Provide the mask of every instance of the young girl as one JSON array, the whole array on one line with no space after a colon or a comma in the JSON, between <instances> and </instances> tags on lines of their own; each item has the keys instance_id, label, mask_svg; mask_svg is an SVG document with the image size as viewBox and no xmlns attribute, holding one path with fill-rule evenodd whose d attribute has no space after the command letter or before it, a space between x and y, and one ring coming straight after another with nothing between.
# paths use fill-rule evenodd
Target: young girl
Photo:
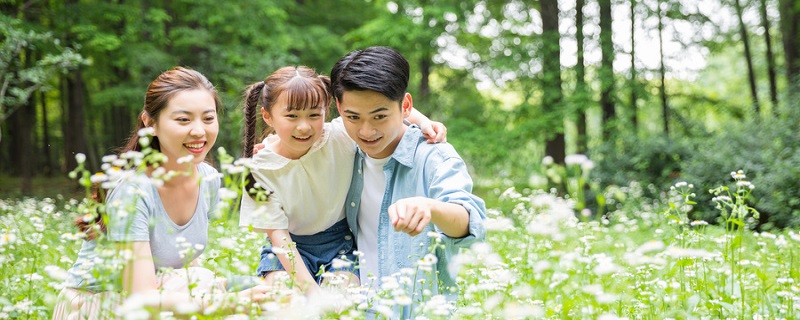
<instances>
[{"instance_id":1,"label":"young girl","mask_svg":"<svg viewBox=\"0 0 800 320\"><path fill-rule=\"evenodd\" d=\"M244 157L252 157L248 165L255 182L269 194L267 201L256 201L245 192L241 205L240 226L266 232L270 245L263 246L258 272L270 284L280 272L288 272L304 292L315 291L319 284L321 271L333 271L348 278L350 283L358 283L358 278L352 271L354 265L345 263L337 265L332 261L336 258L355 263L353 235L345 220L344 207L352 172L352 166L342 166L341 163L353 163L356 146L346 133L340 118L324 124L325 113L331 102L330 79L306 67L282 67L262 81L247 87L245 104ZM409 119L424 126L432 141L444 141L443 128L415 110ZM253 155L258 104L263 119L274 133L263 141L264 149Z\"/></svg>"},{"instance_id":2,"label":"young girl","mask_svg":"<svg viewBox=\"0 0 800 320\"><path fill-rule=\"evenodd\" d=\"M79 220L79 227L86 231L90 222L98 223L106 235L102 242L97 239L88 239L84 242L55 307L53 319L88 319L113 318L121 297L118 292L149 295L158 299L155 303L162 309L170 310L180 305L192 304L196 307L207 307L209 303L231 296L231 300L250 298L255 301L263 301L267 288L263 284L236 294L224 294L224 287L216 284L212 271L197 267L188 267L202 253L207 244L209 217L219 198L220 179L216 170L203 160L216 142L219 126L217 119L220 103L215 88L202 74L187 68L177 67L163 73L149 85L138 126L121 152L141 151L137 134L141 129L150 128L153 136L150 146L167 157L160 169L150 168L143 174L126 177L105 197L106 221L100 215L93 221ZM115 256L124 263L121 270L103 270L104 266L110 264L108 252L116 252ZM162 183L153 177L161 172L173 171L177 174ZM197 286L190 293L206 292L205 296L189 295L190 282ZM126 250L132 253L128 259L122 253ZM192 156L189 164L177 159L186 159Z\"/></svg>"}]
</instances>

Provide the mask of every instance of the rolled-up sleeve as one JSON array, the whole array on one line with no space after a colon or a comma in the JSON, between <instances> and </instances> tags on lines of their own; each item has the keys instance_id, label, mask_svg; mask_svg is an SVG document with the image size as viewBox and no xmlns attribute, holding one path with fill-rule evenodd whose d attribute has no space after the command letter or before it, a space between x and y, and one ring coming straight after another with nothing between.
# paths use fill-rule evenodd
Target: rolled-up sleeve
<instances>
[{"instance_id":1,"label":"rolled-up sleeve","mask_svg":"<svg viewBox=\"0 0 800 320\"><path fill-rule=\"evenodd\" d=\"M447 248L466 248L472 245L473 242L485 240L486 234L483 220L484 222L486 211L485 202L479 197L472 193L473 182L470 176L463 160L457 157L451 157L444 160L435 167L435 171L430 176L428 193L430 197L439 201L456 204L460 205L466 209L469 215L468 235L460 238L454 238L444 235L443 242Z\"/></svg>"}]
</instances>

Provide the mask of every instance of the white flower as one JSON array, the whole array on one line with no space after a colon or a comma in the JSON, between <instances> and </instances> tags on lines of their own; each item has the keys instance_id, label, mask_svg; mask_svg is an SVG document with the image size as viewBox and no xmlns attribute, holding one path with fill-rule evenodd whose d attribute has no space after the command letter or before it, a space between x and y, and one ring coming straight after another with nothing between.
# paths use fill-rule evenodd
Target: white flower
<instances>
[{"instance_id":1,"label":"white flower","mask_svg":"<svg viewBox=\"0 0 800 320\"><path fill-rule=\"evenodd\" d=\"M57 266L51 265L47 265L49 266L45 266L44 270L48 275L51 278L55 280L62 281L66 280L68 276L68 272L63 269Z\"/></svg>"},{"instance_id":2,"label":"white flower","mask_svg":"<svg viewBox=\"0 0 800 320\"><path fill-rule=\"evenodd\" d=\"M224 187L219 189L219 196L221 200L232 200L238 198L238 192L234 191Z\"/></svg>"},{"instance_id":3,"label":"white flower","mask_svg":"<svg viewBox=\"0 0 800 320\"><path fill-rule=\"evenodd\" d=\"M332 267L334 270L338 270L348 268L352 265L352 263L348 261L337 258L334 258L332 262Z\"/></svg>"},{"instance_id":4,"label":"white flower","mask_svg":"<svg viewBox=\"0 0 800 320\"><path fill-rule=\"evenodd\" d=\"M1 247L7 244L13 244L15 243L17 238L15 234L6 232L8 233L6 233L2 235L0 235L0 247Z\"/></svg>"},{"instance_id":5,"label":"white flower","mask_svg":"<svg viewBox=\"0 0 800 320\"><path fill-rule=\"evenodd\" d=\"M178 158L177 161L178 164L188 163L192 161L194 159L194 155L190 155L192 154L182 157Z\"/></svg>"},{"instance_id":6,"label":"white flower","mask_svg":"<svg viewBox=\"0 0 800 320\"><path fill-rule=\"evenodd\" d=\"M145 127L147 128L143 128L138 131L138 136L143 137L147 136L151 136L155 134L155 129L152 127Z\"/></svg>"},{"instance_id":7,"label":"white flower","mask_svg":"<svg viewBox=\"0 0 800 320\"><path fill-rule=\"evenodd\" d=\"M643 244L638 248L636 250L637 253L642 254L646 254L650 252L659 251L663 250L665 246L663 242L659 240L652 240Z\"/></svg>"},{"instance_id":8,"label":"white flower","mask_svg":"<svg viewBox=\"0 0 800 320\"><path fill-rule=\"evenodd\" d=\"M712 258L714 255L706 250L685 248L685 249L674 247L670 247L664 252L669 256L676 258Z\"/></svg>"},{"instance_id":9,"label":"white flower","mask_svg":"<svg viewBox=\"0 0 800 320\"><path fill-rule=\"evenodd\" d=\"M542 165L546 166L551 165L555 162L554 161L553 157L549 156L545 156L542 160Z\"/></svg>"},{"instance_id":10,"label":"white flower","mask_svg":"<svg viewBox=\"0 0 800 320\"><path fill-rule=\"evenodd\" d=\"M571 155L567 155L565 158L565 165L569 166L572 165L582 165L586 162L589 161L588 157L582 154L573 154Z\"/></svg>"},{"instance_id":11,"label":"white flower","mask_svg":"<svg viewBox=\"0 0 800 320\"><path fill-rule=\"evenodd\" d=\"M86 155L82 153L77 153L75 156L76 161L80 164L85 162L86 158Z\"/></svg>"},{"instance_id":12,"label":"white flower","mask_svg":"<svg viewBox=\"0 0 800 320\"><path fill-rule=\"evenodd\" d=\"M140 146L145 147L149 146L150 144L150 139L147 137L140 137L138 141Z\"/></svg>"}]
</instances>

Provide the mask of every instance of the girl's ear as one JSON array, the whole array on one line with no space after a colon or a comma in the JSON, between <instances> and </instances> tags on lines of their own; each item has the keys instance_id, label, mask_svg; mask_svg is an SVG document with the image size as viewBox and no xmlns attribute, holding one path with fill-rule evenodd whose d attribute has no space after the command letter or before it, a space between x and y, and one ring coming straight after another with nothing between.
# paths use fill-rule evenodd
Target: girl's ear
<instances>
[{"instance_id":1,"label":"girl's ear","mask_svg":"<svg viewBox=\"0 0 800 320\"><path fill-rule=\"evenodd\" d=\"M145 126L146 127L150 127L152 126L155 130L155 124L152 118L145 112L143 112L141 116L141 119ZM154 130L153 136L156 136L157 134Z\"/></svg>"},{"instance_id":2,"label":"girl's ear","mask_svg":"<svg viewBox=\"0 0 800 320\"><path fill-rule=\"evenodd\" d=\"M261 110L262 118L265 122L265 123L271 127L272 127L271 118L270 114L266 110L266 109L262 107Z\"/></svg>"}]
</instances>

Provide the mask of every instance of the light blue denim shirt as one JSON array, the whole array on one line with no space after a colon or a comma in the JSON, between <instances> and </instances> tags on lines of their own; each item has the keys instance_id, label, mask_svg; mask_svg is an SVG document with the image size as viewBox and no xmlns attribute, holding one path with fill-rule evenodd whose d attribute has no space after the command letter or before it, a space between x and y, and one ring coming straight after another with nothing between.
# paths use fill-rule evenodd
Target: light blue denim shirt
<instances>
[{"instance_id":1,"label":"light blue denim shirt","mask_svg":"<svg viewBox=\"0 0 800 320\"><path fill-rule=\"evenodd\" d=\"M486 210L484 200L472 194L473 183L464 162L452 146L446 143L428 144L417 126L413 125L408 128L390 159L383 168L386 178L386 187L381 205L378 232L378 279L400 272L404 268L417 269L417 263L430 252L429 247L435 240L428 233L433 230L440 235L444 249L436 250L437 262L429 274L418 269L416 277L417 281L412 299L416 301L422 298L422 290L431 290L431 294L445 294L451 300L456 296L457 286L454 274L450 274L447 266L453 256L458 253L460 248L467 248L474 243L485 239L485 228L483 222ZM405 233L394 231L388 216L388 207L399 199L421 196L444 202L462 205L469 213L469 234L461 238L452 238L445 235L431 222L421 234L412 237ZM364 153L359 148L354 163L353 177L346 202L346 214L348 223L357 238L357 217L363 186L362 170L364 163ZM405 307L402 318L408 318L409 307ZM425 284L418 283L421 278L425 278Z\"/></svg>"}]
</instances>

